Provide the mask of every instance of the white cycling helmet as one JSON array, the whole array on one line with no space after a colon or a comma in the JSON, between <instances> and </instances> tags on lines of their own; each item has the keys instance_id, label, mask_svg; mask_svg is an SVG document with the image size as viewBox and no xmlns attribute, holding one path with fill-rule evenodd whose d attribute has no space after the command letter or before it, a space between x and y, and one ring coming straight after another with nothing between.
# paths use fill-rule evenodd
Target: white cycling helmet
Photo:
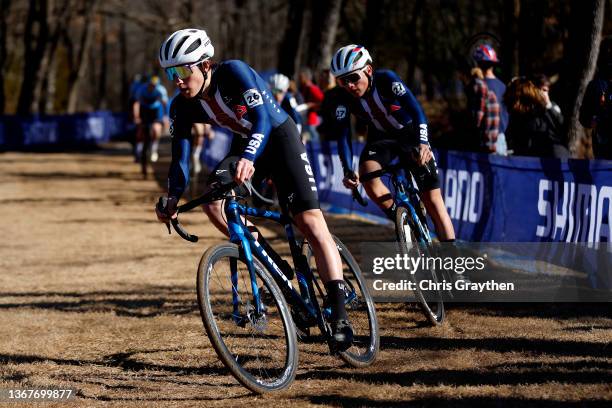
<instances>
[{"instance_id":1,"label":"white cycling helmet","mask_svg":"<svg viewBox=\"0 0 612 408\"><path fill-rule=\"evenodd\" d=\"M194 64L209 59L214 56L214 48L206 32L200 29L185 29L174 32L161 45L159 53L159 61L162 68L166 68L185 65Z\"/></svg>"},{"instance_id":2,"label":"white cycling helmet","mask_svg":"<svg viewBox=\"0 0 612 408\"><path fill-rule=\"evenodd\" d=\"M372 63L372 59L369 53L365 47L359 45L351 44L352 45L345 46L337 50L332 59L331 64L331 72L336 77L342 76L358 70L362 69L367 65Z\"/></svg>"},{"instance_id":3,"label":"white cycling helmet","mask_svg":"<svg viewBox=\"0 0 612 408\"><path fill-rule=\"evenodd\" d=\"M273 75L269 78L269 84L272 89L273 90L277 89L283 92L286 92L289 88L290 81L288 77L282 74L278 73Z\"/></svg>"}]
</instances>

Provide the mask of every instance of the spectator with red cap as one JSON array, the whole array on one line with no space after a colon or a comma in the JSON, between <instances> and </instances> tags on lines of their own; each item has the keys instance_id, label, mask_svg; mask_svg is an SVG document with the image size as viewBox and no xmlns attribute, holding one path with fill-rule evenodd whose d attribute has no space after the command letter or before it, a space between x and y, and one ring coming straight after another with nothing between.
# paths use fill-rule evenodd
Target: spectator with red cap
<instances>
[{"instance_id":1,"label":"spectator with red cap","mask_svg":"<svg viewBox=\"0 0 612 408\"><path fill-rule=\"evenodd\" d=\"M472 73L472 80L467 89L469 110L472 114L472 124L478 139L478 149L485 152L503 155L507 155L508 151L505 134L508 123L508 113L503 101L503 97L506 89L505 84L494 75L494 68L499 62L496 52L490 44L481 44L475 48L472 56L477 66Z\"/></svg>"}]
</instances>

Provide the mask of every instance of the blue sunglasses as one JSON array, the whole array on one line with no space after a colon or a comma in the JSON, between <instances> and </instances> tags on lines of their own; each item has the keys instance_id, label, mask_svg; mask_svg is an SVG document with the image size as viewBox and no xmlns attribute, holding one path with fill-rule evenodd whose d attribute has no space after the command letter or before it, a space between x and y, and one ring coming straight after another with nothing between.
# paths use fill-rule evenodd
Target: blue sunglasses
<instances>
[{"instance_id":1,"label":"blue sunglasses","mask_svg":"<svg viewBox=\"0 0 612 408\"><path fill-rule=\"evenodd\" d=\"M189 65L172 67L164 69L167 76L170 81L174 81L176 77L182 80L187 78L193 74L193 67L200 63L200 62Z\"/></svg>"}]
</instances>

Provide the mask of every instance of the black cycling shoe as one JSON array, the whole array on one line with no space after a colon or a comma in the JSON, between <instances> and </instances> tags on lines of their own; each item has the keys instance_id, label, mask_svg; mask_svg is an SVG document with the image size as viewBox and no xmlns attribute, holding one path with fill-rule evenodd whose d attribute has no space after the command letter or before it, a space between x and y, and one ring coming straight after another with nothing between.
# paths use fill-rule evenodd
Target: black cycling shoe
<instances>
[{"instance_id":1,"label":"black cycling shoe","mask_svg":"<svg viewBox=\"0 0 612 408\"><path fill-rule=\"evenodd\" d=\"M334 349L339 352L344 351L351 347L353 340L353 329L349 321L344 319L342 320L331 321L330 323L332 334L332 338L334 342Z\"/></svg>"}]
</instances>

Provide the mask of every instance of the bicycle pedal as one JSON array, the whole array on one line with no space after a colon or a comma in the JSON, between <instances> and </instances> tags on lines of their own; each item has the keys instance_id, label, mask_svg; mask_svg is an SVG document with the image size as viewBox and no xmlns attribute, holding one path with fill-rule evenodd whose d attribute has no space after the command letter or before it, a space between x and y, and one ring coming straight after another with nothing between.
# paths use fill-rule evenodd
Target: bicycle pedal
<instances>
[{"instance_id":1,"label":"bicycle pedal","mask_svg":"<svg viewBox=\"0 0 612 408\"><path fill-rule=\"evenodd\" d=\"M351 346L350 344L347 348L347 346L343 345L342 346L334 340L332 339L328 339L327 343L330 351L330 355L337 355L342 352L348 350Z\"/></svg>"}]
</instances>

